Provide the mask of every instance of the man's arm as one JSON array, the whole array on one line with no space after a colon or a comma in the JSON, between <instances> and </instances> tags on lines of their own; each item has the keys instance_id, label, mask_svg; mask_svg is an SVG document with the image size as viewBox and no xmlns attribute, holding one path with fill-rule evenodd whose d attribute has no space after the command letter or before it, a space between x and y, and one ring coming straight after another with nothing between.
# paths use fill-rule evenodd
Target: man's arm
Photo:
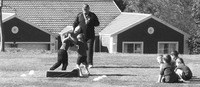
<instances>
[{"instance_id":1,"label":"man's arm","mask_svg":"<svg viewBox=\"0 0 200 87\"><path fill-rule=\"evenodd\" d=\"M97 16L94 14L94 26L99 26L100 23Z\"/></svg>"},{"instance_id":2,"label":"man's arm","mask_svg":"<svg viewBox=\"0 0 200 87\"><path fill-rule=\"evenodd\" d=\"M90 21L89 19L87 25L90 26L99 26L100 22L99 22L98 18L95 13L91 12L89 14L91 18L90 17Z\"/></svg>"},{"instance_id":3,"label":"man's arm","mask_svg":"<svg viewBox=\"0 0 200 87\"><path fill-rule=\"evenodd\" d=\"M80 13L77 14L79 15L77 15L73 24L73 32L74 30L79 24L79 17Z\"/></svg>"}]
</instances>

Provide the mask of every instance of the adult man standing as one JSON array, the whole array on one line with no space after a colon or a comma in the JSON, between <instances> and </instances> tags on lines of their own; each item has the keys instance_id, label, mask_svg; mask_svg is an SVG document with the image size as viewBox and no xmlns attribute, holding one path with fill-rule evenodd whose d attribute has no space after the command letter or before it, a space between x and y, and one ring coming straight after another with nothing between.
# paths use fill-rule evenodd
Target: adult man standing
<instances>
[{"instance_id":1,"label":"adult man standing","mask_svg":"<svg viewBox=\"0 0 200 87\"><path fill-rule=\"evenodd\" d=\"M78 13L78 14L76 18L73 25L74 29L78 26L82 27L81 28L81 32L84 33L85 37L85 41L86 41L88 47L87 54L87 62L89 65L89 67L92 67L93 65L93 49L95 37L95 33L94 28L95 26L99 26L100 23L99 22L98 18L95 13L91 12L90 9L89 5L87 4L83 4L82 11L83 12Z\"/></svg>"}]
</instances>

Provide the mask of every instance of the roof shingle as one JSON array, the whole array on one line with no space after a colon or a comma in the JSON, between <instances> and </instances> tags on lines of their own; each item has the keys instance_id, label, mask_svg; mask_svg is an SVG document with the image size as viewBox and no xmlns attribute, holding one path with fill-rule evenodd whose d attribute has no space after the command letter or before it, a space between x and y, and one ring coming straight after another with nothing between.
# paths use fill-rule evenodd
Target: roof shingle
<instances>
[{"instance_id":1,"label":"roof shingle","mask_svg":"<svg viewBox=\"0 0 200 87\"><path fill-rule=\"evenodd\" d=\"M86 3L90 5L91 9L92 12L96 13L97 17L98 16L100 23L101 23L99 27L97 27L95 33L97 34L104 28L116 17L120 14L120 10L116 7L115 3L111 0L105 1L107 0L28 0L30 1L24 0L5 0L4 3L3 12L15 13L19 16L33 23L34 23L42 29L48 30L49 31L53 33L58 33L67 26L72 26L73 22L74 21L76 16L81 10L82 4Z\"/></svg>"}]
</instances>

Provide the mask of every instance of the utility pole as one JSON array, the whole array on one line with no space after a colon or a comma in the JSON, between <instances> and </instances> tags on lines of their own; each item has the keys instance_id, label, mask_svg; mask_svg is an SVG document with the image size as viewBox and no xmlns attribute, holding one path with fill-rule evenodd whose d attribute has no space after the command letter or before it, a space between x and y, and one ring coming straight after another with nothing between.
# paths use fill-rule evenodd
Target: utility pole
<instances>
[{"instance_id":1,"label":"utility pole","mask_svg":"<svg viewBox=\"0 0 200 87\"><path fill-rule=\"evenodd\" d=\"M3 4L3 0L1 0L0 13L0 27L1 25L0 29L1 27L0 31L1 29L0 35L1 33L1 47L0 45L1 49L1 52L5 52L5 42L4 38L5 40L4 33L3 25L2 18L2 12Z\"/></svg>"}]
</instances>

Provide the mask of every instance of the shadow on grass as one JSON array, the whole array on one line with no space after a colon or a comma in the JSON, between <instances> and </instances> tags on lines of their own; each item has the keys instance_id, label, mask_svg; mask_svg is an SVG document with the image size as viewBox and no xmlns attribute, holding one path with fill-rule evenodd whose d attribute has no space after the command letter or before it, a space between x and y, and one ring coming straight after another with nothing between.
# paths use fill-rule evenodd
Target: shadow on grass
<instances>
[{"instance_id":1,"label":"shadow on grass","mask_svg":"<svg viewBox=\"0 0 200 87\"><path fill-rule=\"evenodd\" d=\"M160 68L157 66L115 66L109 65L111 66L107 65L109 66L94 66L91 68Z\"/></svg>"},{"instance_id":2,"label":"shadow on grass","mask_svg":"<svg viewBox=\"0 0 200 87\"><path fill-rule=\"evenodd\" d=\"M192 79L189 80L189 83L194 84L200 84L200 78L196 77L198 76L193 76Z\"/></svg>"},{"instance_id":3,"label":"shadow on grass","mask_svg":"<svg viewBox=\"0 0 200 87\"><path fill-rule=\"evenodd\" d=\"M102 75L111 76L136 76L138 75L128 74L92 74L89 76L104 76Z\"/></svg>"}]
</instances>

